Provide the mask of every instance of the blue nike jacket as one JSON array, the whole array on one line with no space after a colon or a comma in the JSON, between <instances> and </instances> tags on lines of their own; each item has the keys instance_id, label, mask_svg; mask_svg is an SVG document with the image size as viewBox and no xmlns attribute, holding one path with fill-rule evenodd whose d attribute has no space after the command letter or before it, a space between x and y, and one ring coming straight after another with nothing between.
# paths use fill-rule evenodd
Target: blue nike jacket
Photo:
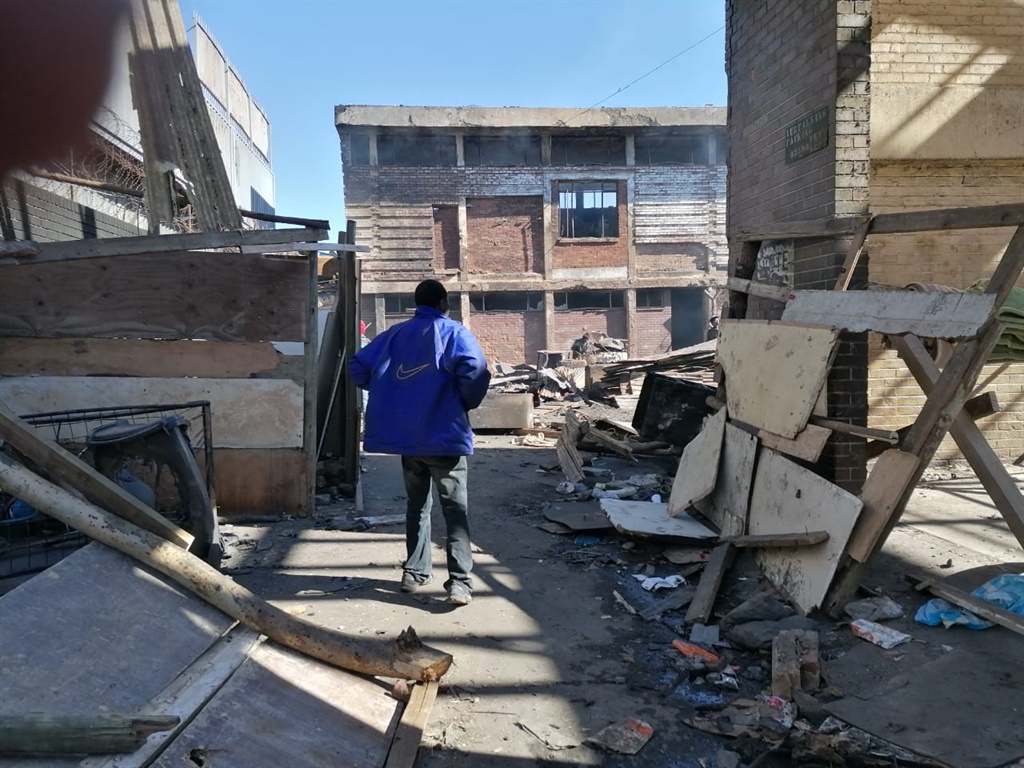
<instances>
[{"instance_id":1,"label":"blue nike jacket","mask_svg":"<svg viewBox=\"0 0 1024 768\"><path fill-rule=\"evenodd\" d=\"M363 447L369 452L390 454L456 456L473 454L473 438L467 411L478 407L486 394L490 378L485 357L475 336L462 325L432 308L418 306L413 318L388 329L351 358L349 373L358 386L369 391Z\"/></svg>"}]
</instances>

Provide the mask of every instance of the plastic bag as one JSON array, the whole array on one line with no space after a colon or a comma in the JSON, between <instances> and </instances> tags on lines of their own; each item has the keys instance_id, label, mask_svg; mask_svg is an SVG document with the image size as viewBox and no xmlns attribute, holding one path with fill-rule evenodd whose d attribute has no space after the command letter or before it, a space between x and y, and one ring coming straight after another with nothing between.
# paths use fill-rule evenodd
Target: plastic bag
<instances>
[{"instance_id":1,"label":"plastic bag","mask_svg":"<svg viewBox=\"0 0 1024 768\"><path fill-rule=\"evenodd\" d=\"M1024 575L1012 574L1003 574L992 579L973 591L972 595L1018 615L1024 616ZM949 628L958 624L973 630L986 629L994 625L971 613L940 598L935 598L924 604L915 614L915 621L930 626L942 625Z\"/></svg>"}]
</instances>

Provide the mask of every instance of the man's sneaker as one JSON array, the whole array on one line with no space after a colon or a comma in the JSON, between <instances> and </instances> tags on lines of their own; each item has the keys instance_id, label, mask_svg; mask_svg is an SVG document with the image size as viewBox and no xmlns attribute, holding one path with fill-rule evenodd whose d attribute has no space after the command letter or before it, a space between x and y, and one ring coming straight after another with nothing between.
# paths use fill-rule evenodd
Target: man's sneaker
<instances>
[{"instance_id":1,"label":"man's sneaker","mask_svg":"<svg viewBox=\"0 0 1024 768\"><path fill-rule=\"evenodd\" d=\"M470 589L466 584L457 581L453 581L448 588L448 593L447 602L452 605L461 606L468 605L472 600L472 594Z\"/></svg>"},{"instance_id":2,"label":"man's sneaker","mask_svg":"<svg viewBox=\"0 0 1024 768\"><path fill-rule=\"evenodd\" d=\"M431 576L421 579L411 572L404 572L401 583L401 591L407 593L414 592L430 583L434 578Z\"/></svg>"}]
</instances>

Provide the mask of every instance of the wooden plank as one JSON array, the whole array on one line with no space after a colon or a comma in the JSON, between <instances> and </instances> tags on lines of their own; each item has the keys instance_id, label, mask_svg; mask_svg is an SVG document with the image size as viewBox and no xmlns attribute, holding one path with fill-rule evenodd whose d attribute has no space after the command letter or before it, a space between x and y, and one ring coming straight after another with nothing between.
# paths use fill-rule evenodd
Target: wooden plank
<instances>
[{"instance_id":1,"label":"wooden plank","mask_svg":"<svg viewBox=\"0 0 1024 768\"><path fill-rule=\"evenodd\" d=\"M940 579L932 578L920 573L907 573L907 579L912 583L916 583L916 590L927 590L937 597L944 599L984 619L1004 627L1018 634L1024 635L1024 617L976 597L965 591L946 584Z\"/></svg>"},{"instance_id":2,"label":"wooden plank","mask_svg":"<svg viewBox=\"0 0 1024 768\"><path fill-rule=\"evenodd\" d=\"M783 321L796 323L829 325L852 332L873 331L889 335L914 334L921 336L956 340L975 336L992 312L995 297L991 294L975 293L928 293L913 291L795 291L782 315Z\"/></svg>"},{"instance_id":3,"label":"wooden plank","mask_svg":"<svg viewBox=\"0 0 1024 768\"><path fill-rule=\"evenodd\" d=\"M814 529L826 529L830 538L819 546L796 549L762 549L757 551L756 558L770 581L791 599L801 612L807 613L819 606L824 598L863 505L861 500L810 471L766 448L762 448L755 476L748 527L751 535L786 534Z\"/></svg>"},{"instance_id":4,"label":"wooden plank","mask_svg":"<svg viewBox=\"0 0 1024 768\"><path fill-rule=\"evenodd\" d=\"M727 281L727 287L731 290L758 297L783 302L788 301L792 293L792 289L786 287L754 282L754 281L730 276Z\"/></svg>"},{"instance_id":5,"label":"wooden plank","mask_svg":"<svg viewBox=\"0 0 1024 768\"><path fill-rule=\"evenodd\" d=\"M83 338L90 337L112 338L197 339L232 341L301 341L305 340L308 259L281 258L225 253L178 252L98 258L83 262L58 262L35 265L0 267L0 336Z\"/></svg>"},{"instance_id":6,"label":"wooden plank","mask_svg":"<svg viewBox=\"0 0 1024 768\"><path fill-rule=\"evenodd\" d=\"M774 450L815 464L822 454L832 431L826 428L809 423L794 439L785 438L771 433L765 430L759 430L758 436L764 445Z\"/></svg>"},{"instance_id":7,"label":"wooden plank","mask_svg":"<svg viewBox=\"0 0 1024 768\"><path fill-rule=\"evenodd\" d=\"M646 620L653 620L659 618L664 612L675 610L679 610L689 605L693 600L696 594L696 587L688 587L678 588L669 595L660 599L651 605L639 612L639 615Z\"/></svg>"},{"instance_id":8,"label":"wooden plank","mask_svg":"<svg viewBox=\"0 0 1024 768\"><path fill-rule=\"evenodd\" d=\"M340 670L267 641L258 647L166 751L153 764L155 768L196 768L191 754L207 755L208 766L344 766L348 768L378 768L383 765L388 747L385 735L399 705L377 681Z\"/></svg>"},{"instance_id":9,"label":"wooden plank","mask_svg":"<svg viewBox=\"0 0 1024 768\"><path fill-rule=\"evenodd\" d=\"M966 402L963 411L957 414L950 427L950 433L1018 541L1024 546L1024 498L1019 488L974 421L979 408L984 408L976 402L985 396L980 396ZM941 374L919 339L914 336L895 340L895 347L908 366L924 392L928 395L939 379Z\"/></svg>"},{"instance_id":10,"label":"wooden plank","mask_svg":"<svg viewBox=\"0 0 1024 768\"><path fill-rule=\"evenodd\" d=\"M297 448L285 449L214 449L218 512L225 517L258 513L284 513L302 517L311 513L307 496L308 484L314 481L306 475L308 470L305 452Z\"/></svg>"},{"instance_id":11,"label":"wooden plank","mask_svg":"<svg viewBox=\"0 0 1024 768\"><path fill-rule=\"evenodd\" d=\"M98 758L89 758L82 761L80 768L145 768L177 737L200 710L204 707L264 638L257 632L242 625L237 625L183 671L146 706L147 710L181 718L181 724L171 730L155 734L142 747L130 754Z\"/></svg>"},{"instance_id":12,"label":"wooden plank","mask_svg":"<svg viewBox=\"0 0 1024 768\"><path fill-rule=\"evenodd\" d=\"M417 684L412 690L409 701L406 705L391 745L384 768L413 768L425 728L438 691L439 684L435 682Z\"/></svg>"},{"instance_id":13,"label":"wooden plank","mask_svg":"<svg viewBox=\"0 0 1024 768\"><path fill-rule=\"evenodd\" d=\"M223 248L302 242L315 242L325 239L328 234L327 230L312 228L298 229L241 230L184 234L150 235L134 237L101 238L37 244L39 253L31 259L25 258L20 261L25 264L119 256Z\"/></svg>"},{"instance_id":14,"label":"wooden plank","mask_svg":"<svg viewBox=\"0 0 1024 768\"><path fill-rule=\"evenodd\" d=\"M249 378L259 376L290 376L293 372L288 364L289 360L278 352L270 342L233 342L178 340L0 338L0 376L118 376L224 378Z\"/></svg>"},{"instance_id":15,"label":"wooden plank","mask_svg":"<svg viewBox=\"0 0 1024 768\"><path fill-rule=\"evenodd\" d=\"M667 538L712 539L717 537L716 533L685 513L672 517L667 516L667 504L606 498L602 498L599 503L614 527L622 533L643 537Z\"/></svg>"},{"instance_id":16,"label":"wooden plank","mask_svg":"<svg viewBox=\"0 0 1024 768\"><path fill-rule=\"evenodd\" d=\"M307 319L307 332L304 348L304 378L302 390L303 399L302 408L302 448L306 455L305 490L305 500L303 512L311 515L315 502L316 470L319 451L317 411L317 373L319 346L318 271L317 251L312 251L307 254L308 258L308 298L306 303Z\"/></svg>"},{"instance_id":17,"label":"wooden plank","mask_svg":"<svg viewBox=\"0 0 1024 768\"><path fill-rule=\"evenodd\" d=\"M719 472L719 465L724 439L726 423L726 408L707 418L703 429L684 449L673 482L668 504L668 515L675 516L682 513L696 502L704 499L715 490Z\"/></svg>"},{"instance_id":18,"label":"wooden plank","mask_svg":"<svg viewBox=\"0 0 1024 768\"><path fill-rule=\"evenodd\" d=\"M575 483L583 480L582 461L576 448L583 432L583 425L575 411L570 409L565 412L565 421L556 445L556 450L561 468L569 482Z\"/></svg>"},{"instance_id":19,"label":"wooden plank","mask_svg":"<svg viewBox=\"0 0 1024 768\"><path fill-rule=\"evenodd\" d=\"M720 541L728 543L737 548L791 548L813 546L828 541L829 537L828 531L822 530L801 533L783 534L768 534L721 537Z\"/></svg>"},{"instance_id":20,"label":"wooden plank","mask_svg":"<svg viewBox=\"0 0 1024 768\"><path fill-rule=\"evenodd\" d=\"M834 291L844 291L848 288L861 256L873 219L873 214L864 217L849 246L847 254L841 269L841 273L834 287Z\"/></svg>"},{"instance_id":21,"label":"wooden plank","mask_svg":"<svg viewBox=\"0 0 1024 768\"><path fill-rule=\"evenodd\" d=\"M757 241L820 238L830 238L854 234L861 223L861 217L835 217L817 220L785 222L736 228L734 237L739 242L753 242Z\"/></svg>"},{"instance_id":22,"label":"wooden plank","mask_svg":"<svg viewBox=\"0 0 1024 768\"><path fill-rule=\"evenodd\" d=\"M703 572L695 594L686 614L684 621L688 624L700 623L707 624L711 616L716 598L725 574L731 564L732 556L732 547L726 543L718 546L714 549Z\"/></svg>"},{"instance_id":23,"label":"wooden plank","mask_svg":"<svg viewBox=\"0 0 1024 768\"><path fill-rule=\"evenodd\" d=\"M631 444L617 439L608 433L596 428L592 426L585 434L584 439L597 445L599 449L603 449L619 455L634 463L638 462L632 451Z\"/></svg>"},{"instance_id":24,"label":"wooden plank","mask_svg":"<svg viewBox=\"0 0 1024 768\"><path fill-rule=\"evenodd\" d=\"M835 353L838 331L832 328L793 325L772 321L724 320L721 325L718 347L718 360L725 374L728 411L732 418L787 438L794 438L807 424L823 387Z\"/></svg>"},{"instance_id":25,"label":"wooden plank","mask_svg":"<svg viewBox=\"0 0 1024 768\"><path fill-rule=\"evenodd\" d=\"M163 405L205 400L211 402L212 428L216 446L224 448L289 448L303 446L303 387L294 381L271 379L210 379L188 378L35 376L0 378L0 399L14 412L24 414L80 409L133 405Z\"/></svg>"},{"instance_id":26,"label":"wooden plank","mask_svg":"<svg viewBox=\"0 0 1024 768\"><path fill-rule=\"evenodd\" d=\"M180 718L155 715L150 713L130 715L109 713L90 715L54 715L38 712L28 713L7 713L0 720L0 755L51 756L85 754L108 754L132 752L144 744L148 736L156 732L169 730L179 724Z\"/></svg>"},{"instance_id":27,"label":"wooden plank","mask_svg":"<svg viewBox=\"0 0 1024 768\"><path fill-rule=\"evenodd\" d=\"M0 404L0 438L32 464L39 474L55 483L72 486L88 500L187 550L194 537L140 501L80 459L51 440L41 437L36 430L9 411L6 406Z\"/></svg>"},{"instance_id":28,"label":"wooden plank","mask_svg":"<svg viewBox=\"0 0 1024 768\"><path fill-rule=\"evenodd\" d=\"M746 530L750 496L757 453L758 438L732 424L726 424L722 452L715 489L711 495L695 504L696 508L718 527L723 536L738 536L744 534Z\"/></svg>"},{"instance_id":29,"label":"wooden plank","mask_svg":"<svg viewBox=\"0 0 1024 768\"><path fill-rule=\"evenodd\" d=\"M966 401L962 413L974 421L996 413L1000 410L997 396L995 392L985 392ZM869 460L879 456L892 446L888 441L876 440L869 442L866 446L866 456ZM911 424L898 429L896 433L899 441L903 440L913 425ZM932 368L935 372L935 380L938 376L938 370L932 360ZM951 428L951 434L960 420L959 415ZM915 337L907 337L919 344L920 340ZM931 361L930 356L924 351L925 359ZM924 381L930 385L931 378Z\"/></svg>"}]
</instances>

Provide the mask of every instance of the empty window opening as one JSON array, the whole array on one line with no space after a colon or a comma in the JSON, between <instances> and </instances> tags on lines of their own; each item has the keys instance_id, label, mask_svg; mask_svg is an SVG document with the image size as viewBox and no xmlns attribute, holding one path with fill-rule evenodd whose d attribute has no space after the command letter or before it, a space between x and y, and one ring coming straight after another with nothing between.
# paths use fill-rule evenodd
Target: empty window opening
<instances>
[{"instance_id":1,"label":"empty window opening","mask_svg":"<svg viewBox=\"0 0 1024 768\"><path fill-rule=\"evenodd\" d=\"M465 136L464 141L465 166L496 166L500 167L537 166L541 165L540 140L539 136L525 136L510 135L506 136Z\"/></svg>"},{"instance_id":2,"label":"empty window opening","mask_svg":"<svg viewBox=\"0 0 1024 768\"><path fill-rule=\"evenodd\" d=\"M378 164L383 166L456 166L456 144L454 135L415 134L382 134L377 137Z\"/></svg>"},{"instance_id":3,"label":"empty window opening","mask_svg":"<svg viewBox=\"0 0 1024 768\"><path fill-rule=\"evenodd\" d=\"M665 294L665 289L657 288L651 289L637 289L636 294L636 305L637 309L660 309L666 307Z\"/></svg>"},{"instance_id":4,"label":"empty window opening","mask_svg":"<svg viewBox=\"0 0 1024 768\"><path fill-rule=\"evenodd\" d=\"M350 135L350 152L351 160L354 165L370 165L370 138L368 134L363 134L355 133Z\"/></svg>"},{"instance_id":5,"label":"empty window opening","mask_svg":"<svg viewBox=\"0 0 1024 768\"><path fill-rule=\"evenodd\" d=\"M470 302L473 312L508 312L541 311L543 307L543 294L530 292L495 292L483 294L485 293L470 294Z\"/></svg>"},{"instance_id":6,"label":"empty window opening","mask_svg":"<svg viewBox=\"0 0 1024 768\"><path fill-rule=\"evenodd\" d=\"M554 292L554 307L556 311L588 310L597 310L623 307L623 293L619 291L572 291L568 292Z\"/></svg>"},{"instance_id":7,"label":"empty window opening","mask_svg":"<svg viewBox=\"0 0 1024 768\"><path fill-rule=\"evenodd\" d=\"M582 165L625 166L625 136L552 136L551 165Z\"/></svg>"},{"instance_id":8,"label":"empty window opening","mask_svg":"<svg viewBox=\"0 0 1024 768\"><path fill-rule=\"evenodd\" d=\"M560 182L558 185L559 233L560 238L618 238L618 184L614 182Z\"/></svg>"}]
</instances>

